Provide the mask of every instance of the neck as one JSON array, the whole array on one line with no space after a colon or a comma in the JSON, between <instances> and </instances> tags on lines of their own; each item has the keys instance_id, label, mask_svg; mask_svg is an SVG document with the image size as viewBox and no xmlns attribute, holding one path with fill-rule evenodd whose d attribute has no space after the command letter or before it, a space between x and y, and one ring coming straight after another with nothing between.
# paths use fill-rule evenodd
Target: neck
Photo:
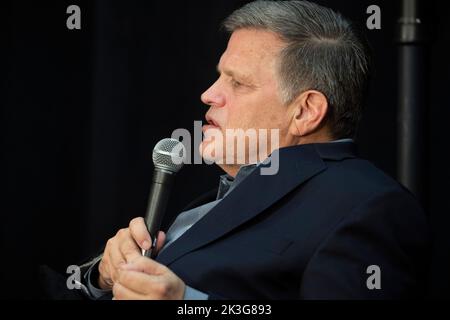
<instances>
[{"instance_id":1,"label":"neck","mask_svg":"<svg viewBox=\"0 0 450 320\"><path fill-rule=\"evenodd\" d=\"M330 132L327 127L323 127L306 135L299 137L298 145L306 144L310 144L327 143L336 140Z\"/></svg>"},{"instance_id":2,"label":"neck","mask_svg":"<svg viewBox=\"0 0 450 320\"><path fill-rule=\"evenodd\" d=\"M321 143L326 143L334 141L336 139L333 139L329 132L324 130L321 130L308 135L300 137L290 142L285 145L281 145L279 149L296 145L316 144ZM241 169L242 165L217 164L223 171L232 177L235 178L240 169ZM274 151L272 150L271 154Z\"/></svg>"},{"instance_id":3,"label":"neck","mask_svg":"<svg viewBox=\"0 0 450 320\"><path fill-rule=\"evenodd\" d=\"M229 175L234 178L235 178L241 167L241 165L226 165L220 164L219 167Z\"/></svg>"}]
</instances>

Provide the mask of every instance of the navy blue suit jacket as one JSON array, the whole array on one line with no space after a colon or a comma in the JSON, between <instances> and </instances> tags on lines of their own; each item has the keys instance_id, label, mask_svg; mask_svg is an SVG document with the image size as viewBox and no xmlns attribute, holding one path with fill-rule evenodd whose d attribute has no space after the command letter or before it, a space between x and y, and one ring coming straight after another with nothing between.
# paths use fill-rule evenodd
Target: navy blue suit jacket
<instances>
[{"instance_id":1,"label":"navy blue suit jacket","mask_svg":"<svg viewBox=\"0 0 450 320\"><path fill-rule=\"evenodd\" d=\"M370 163L357 157L353 143L328 143L297 146L279 150L280 168L278 174L273 176L262 176L257 169L203 218L158 256L157 260L166 265L190 286L206 293L215 298L244 299L383 299L416 297L422 294L425 270L428 259L428 230L426 216L412 195L401 186ZM367 288L367 268L373 265L379 266L381 290Z\"/></svg>"}]
</instances>

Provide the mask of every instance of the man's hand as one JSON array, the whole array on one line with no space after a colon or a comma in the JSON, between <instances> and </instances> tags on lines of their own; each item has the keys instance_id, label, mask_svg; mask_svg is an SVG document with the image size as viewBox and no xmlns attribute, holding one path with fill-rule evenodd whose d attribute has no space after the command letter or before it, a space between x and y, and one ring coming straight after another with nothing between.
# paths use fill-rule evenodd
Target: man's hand
<instances>
[{"instance_id":1,"label":"man's hand","mask_svg":"<svg viewBox=\"0 0 450 320\"><path fill-rule=\"evenodd\" d=\"M105 290L110 290L118 279L120 266L132 262L138 258L142 257L142 249L147 250L151 247L152 240L148 232L143 218L139 217L132 220L127 228L119 230L116 235L107 242L102 259L99 265L99 274L98 285ZM158 252L162 247L165 240L165 234L161 231L158 235L158 241L156 249Z\"/></svg>"},{"instance_id":2,"label":"man's hand","mask_svg":"<svg viewBox=\"0 0 450 320\"><path fill-rule=\"evenodd\" d=\"M186 286L183 281L165 266L147 257L139 257L131 263L121 266L118 278L113 287L114 300L183 300Z\"/></svg>"}]
</instances>

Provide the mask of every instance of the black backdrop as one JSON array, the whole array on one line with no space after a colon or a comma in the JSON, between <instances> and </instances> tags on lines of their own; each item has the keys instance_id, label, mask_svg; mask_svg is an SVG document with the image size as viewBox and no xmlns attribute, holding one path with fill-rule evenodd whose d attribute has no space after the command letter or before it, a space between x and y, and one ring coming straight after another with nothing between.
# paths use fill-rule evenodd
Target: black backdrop
<instances>
[{"instance_id":1,"label":"black backdrop","mask_svg":"<svg viewBox=\"0 0 450 320\"><path fill-rule=\"evenodd\" d=\"M3 189L1 203L1 271L2 295L11 298L33 298L39 296L36 279L36 265L47 264L63 273L68 265L78 263L101 248L102 244L133 217L144 214L152 171L151 151L155 143L177 128L193 129L193 120L202 120L206 109L199 101L199 96L216 77L215 66L226 44L226 36L219 32L219 25L223 18L245 2L236 0L224 1L109 1L105 0L85 1L17 1L2 1L0 13L3 35L1 40L1 91L2 181ZM428 129L424 185L424 205L431 217L434 244L429 296L449 296L450 273L449 206L447 199L448 161L447 122L449 118L448 86L450 75L446 47L450 29L445 17L446 12L428 0L428 22L434 26L430 51L430 75L425 81L429 94L426 123ZM397 2L385 0L316 1L336 9L363 26L367 18L366 9L371 4L380 5L382 12L382 30L366 31L375 55L375 72L370 96L358 139L361 154L392 175L396 175L396 150L397 52L394 37ZM169 216L173 216L192 199L215 186L220 170L212 166L196 165L182 170L178 178L169 208ZM66 29L66 8L72 4L80 5L82 30Z\"/></svg>"}]
</instances>

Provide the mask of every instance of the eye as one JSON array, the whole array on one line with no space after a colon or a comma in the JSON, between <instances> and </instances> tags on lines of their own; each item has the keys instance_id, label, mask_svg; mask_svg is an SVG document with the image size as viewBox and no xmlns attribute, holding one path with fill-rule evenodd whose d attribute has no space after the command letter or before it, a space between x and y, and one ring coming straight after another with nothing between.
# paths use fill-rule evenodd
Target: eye
<instances>
[{"instance_id":1,"label":"eye","mask_svg":"<svg viewBox=\"0 0 450 320\"><path fill-rule=\"evenodd\" d=\"M231 81L232 87L237 88L242 86L243 84L233 79Z\"/></svg>"}]
</instances>

